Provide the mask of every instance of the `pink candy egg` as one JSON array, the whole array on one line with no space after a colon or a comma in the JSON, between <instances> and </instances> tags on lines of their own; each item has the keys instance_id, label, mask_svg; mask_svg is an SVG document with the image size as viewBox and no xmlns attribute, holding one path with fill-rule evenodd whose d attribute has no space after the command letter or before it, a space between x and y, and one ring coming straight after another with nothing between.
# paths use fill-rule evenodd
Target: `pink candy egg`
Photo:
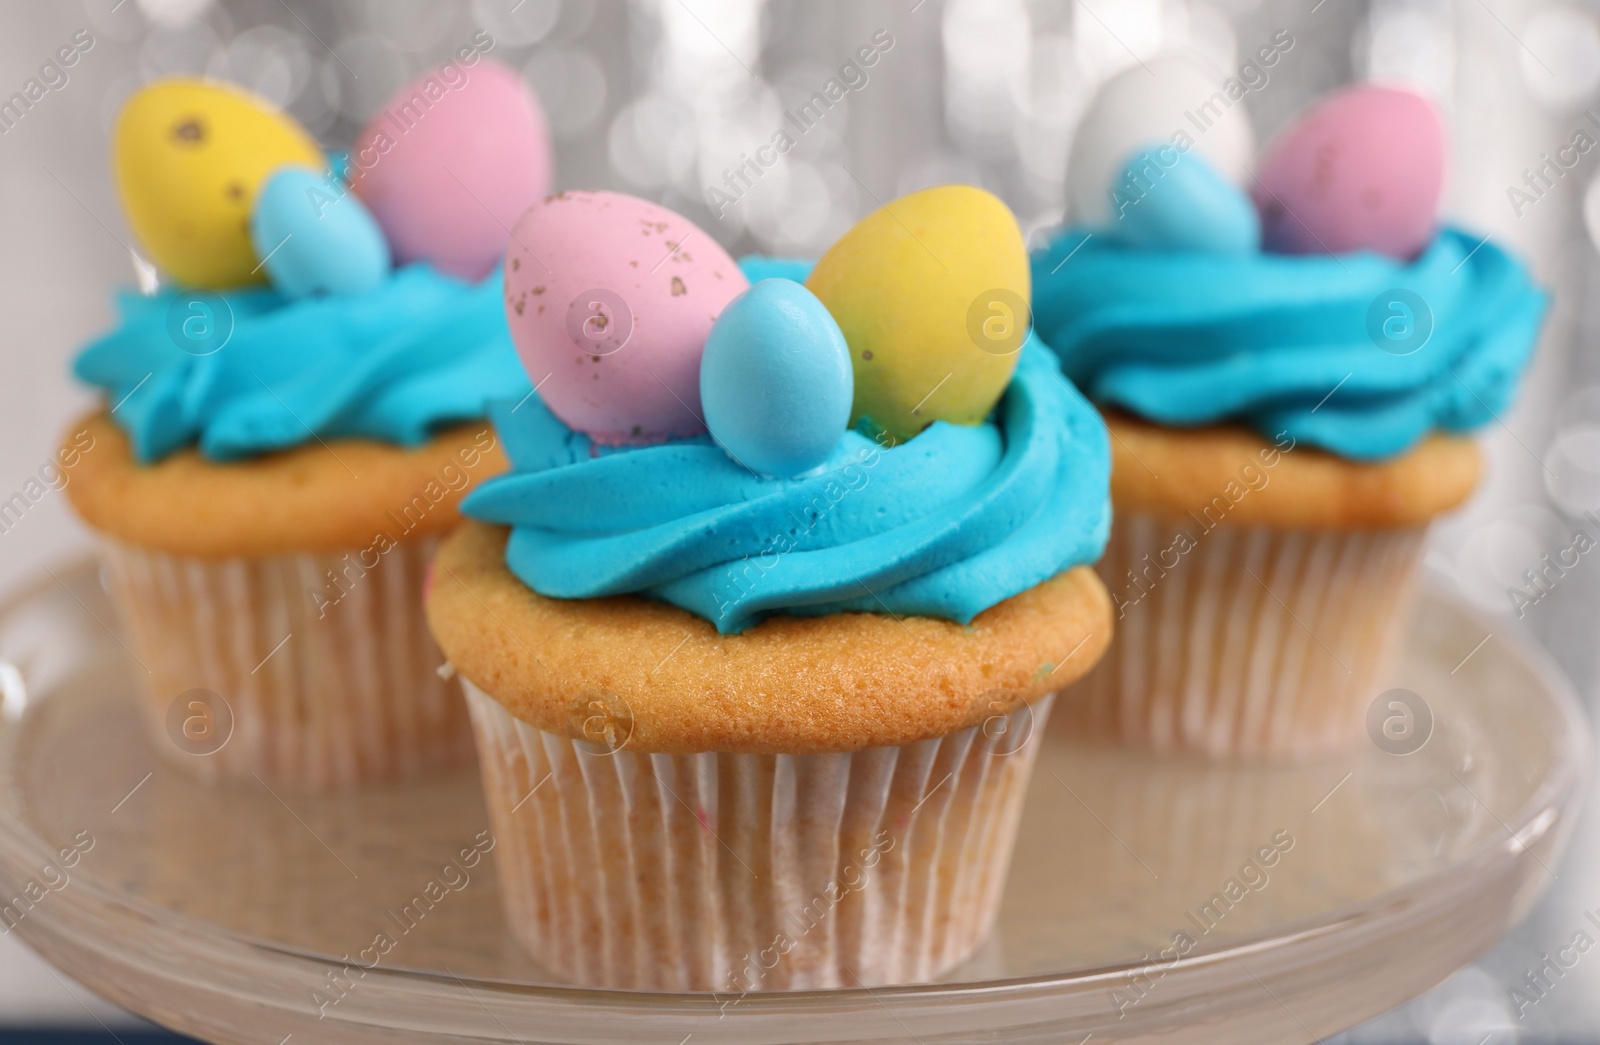
<instances>
[{"instance_id":1,"label":"pink candy egg","mask_svg":"<svg viewBox=\"0 0 1600 1045\"><path fill-rule=\"evenodd\" d=\"M445 63L407 84L366 124L349 155L352 186L384 230L397 264L422 260L451 275L471 280L485 278L504 254L511 225L550 188L552 160L546 119L534 95L514 70L473 54L472 63Z\"/></svg>"},{"instance_id":2,"label":"pink candy egg","mask_svg":"<svg viewBox=\"0 0 1600 1045\"><path fill-rule=\"evenodd\" d=\"M1428 100L1407 90L1360 84L1334 93L1307 111L1278 136L1266 153L1251 193L1262 218L1264 244L1268 250L1290 254L1339 253L1368 249L1400 259L1412 259L1434 238L1446 164L1446 140L1440 114Z\"/></svg>"},{"instance_id":3,"label":"pink candy egg","mask_svg":"<svg viewBox=\"0 0 1600 1045\"><path fill-rule=\"evenodd\" d=\"M559 193L534 204L516 224L506 254L504 273L507 319L518 353L543 402L565 424L606 444L651 443L704 431L699 389L701 353L715 318L749 283L735 262L710 236L679 215L647 201L622 194L600 191Z\"/></svg>"}]
</instances>

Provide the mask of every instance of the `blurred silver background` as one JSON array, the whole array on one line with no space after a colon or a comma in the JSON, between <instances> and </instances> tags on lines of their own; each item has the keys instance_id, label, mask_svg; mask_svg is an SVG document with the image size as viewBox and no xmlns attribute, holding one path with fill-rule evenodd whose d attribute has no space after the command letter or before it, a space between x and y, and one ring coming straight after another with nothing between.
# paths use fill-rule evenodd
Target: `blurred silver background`
<instances>
[{"instance_id":1,"label":"blurred silver background","mask_svg":"<svg viewBox=\"0 0 1600 1045\"><path fill-rule=\"evenodd\" d=\"M495 58L523 71L540 95L555 131L557 187L611 188L655 199L688 216L733 251L815 255L881 200L950 180L977 183L1006 199L1031 237L1060 220L1067 156L1075 121L1098 82L1168 46L1191 49L1230 73L1282 28L1297 41L1246 103L1263 141L1317 94L1355 78L1410 82L1435 97L1450 116L1455 157L1446 204L1449 217L1520 250L1555 297L1543 345L1514 410L1484 431L1488 475L1472 506L1440 527L1430 564L1493 621L1490 642L1521 633L1545 642L1594 705L1600 641L1600 556L1589 556L1519 621L1506 590L1570 540L1585 511L1600 511L1600 363L1592 349L1600 224L1600 148L1585 156L1519 217L1507 191L1572 139L1588 107L1600 107L1600 5L1519 0L614 0L69 0L49 4L0 0L0 100L14 92L81 29L95 42L61 82L0 137L0 500L15 492L47 462L65 425L93 402L66 375L75 348L109 322L111 290L132 280L127 232L107 170L107 131L120 104L141 82L162 74L204 74L236 81L285 107L329 148L341 147L402 82L487 29ZM1557 940L1577 910L1600 903L1600 882L1559 889L1546 941L1539 916L1493 959L1355 1039L1499 1044L1555 1032L1600 1035L1600 1016L1565 1025L1554 1011L1519 1020L1507 1010L1505 984ZM857 86L719 218L706 204L706 190L773 136L785 117L884 31L894 40ZM84 549L87 535L54 493L0 537L0 588ZM93 1021L62 985L6 938L0 941L0 1018ZM1579 837L1572 859L1600 864L1600 830ZM1568 993L1600 993L1600 977Z\"/></svg>"}]
</instances>

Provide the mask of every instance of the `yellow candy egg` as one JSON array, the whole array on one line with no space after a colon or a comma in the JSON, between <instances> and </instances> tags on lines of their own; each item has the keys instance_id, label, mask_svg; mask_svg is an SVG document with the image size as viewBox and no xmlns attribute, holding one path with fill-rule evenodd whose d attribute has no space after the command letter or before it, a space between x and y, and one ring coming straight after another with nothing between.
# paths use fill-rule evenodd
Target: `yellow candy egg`
<instances>
[{"instance_id":1,"label":"yellow candy egg","mask_svg":"<svg viewBox=\"0 0 1600 1045\"><path fill-rule=\"evenodd\" d=\"M908 439L936 420L972 425L984 421L1010 381L1029 323L1030 275L1025 243L1014 216L997 197L973 186L949 185L912 193L877 209L847 232L819 259L806 284L834 316L850 348L855 380L852 424L864 417L897 439Z\"/></svg>"},{"instance_id":2,"label":"yellow candy egg","mask_svg":"<svg viewBox=\"0 0 1600 1045\"><path fill-rule=\"evenodd\" d=\"M157 266L183 285L218 290L266 279L251 245L249 221L256 194L269 174L288 164L323 168L326 160L314 140L290 118L256 96L229 84L194 78L174 78L155 81L135 93L123 107L113 132L112 158L115 181L130 224L140 244Z\"/></svg>"}]
</instances>

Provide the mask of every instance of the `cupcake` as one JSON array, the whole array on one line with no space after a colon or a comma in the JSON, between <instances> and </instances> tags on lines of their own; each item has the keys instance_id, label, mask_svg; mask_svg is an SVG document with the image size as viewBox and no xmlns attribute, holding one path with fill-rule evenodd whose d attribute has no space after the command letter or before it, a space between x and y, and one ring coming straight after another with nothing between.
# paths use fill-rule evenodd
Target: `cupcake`
<instances>
[{"instance_id":1,"label":"cupcake","mask_svg":"<svg viewBox=\"0 0 1600 1045\"><path fill-rule=\"evenodd\" d=\"M117 185L135 235L161 274L161 286L119 297L117 325L78 355L75 374L106 394L103 408L76 427L93 441L71 470L71 502L100 538L108 583L126 626L127 647L143 671L153 746L182 770L207 781L255 778L275 788L323 789L418 773L471 759L471 728L457 682L438 673L443 661L426 628L421 607L426 565L441 538L460 521L458 502L473 483L505 466L486 413L490 399L530 395L500 308L498 264L508 235L503 224L448 220L453 212L500 207L508 223L545 190L548 148L535 102L517 80L470 52L409 86L374 124L410 105L414 123L377 146L369 130L336 177L318 147L288 117L236 88L205 80L159 80L136 93L119 117L112 146ZM433 182L444 165L481 160L451 144L492 120L505 157L540 156L533 168L474 175L451 197ZM410 94L437 100L420 112Z\"/></svg>"},{"instance_id":2,"label":"cupcake","mask_svg":"<svg viewBox=\"0 0 1600 1045\"><path fill-rule=\"evenodd\" d=\"M1468 434L1504 412L1535 344L1545 302L1521 264L1485 237L1436 222L1445 152L1442 124L1430 103L1406 91L1358 86L1325 99L1287 129L1261 159L1250 198L1181 135L1135 152L1111 188L1109 210L1055 234L1033 258L1037 334L1058 354L1066 374L1103 410L1112 438L1115 524L1101 571L1116 605L1119 641L1073 701L1074 722L1129 741L1214 755L1299 753L1339 747L1361 735L1370 701L1387 685L1431 521L1466 500L1478 480L1479 454Z\"/></svg>"},{"instance_id":3,"label":"cupcake","mask_svg":"<svg viewBox=\"0 0 1600 1045\"><path fill-rule=\"evenodd\" d=\"M462 509L474 519L442 547L427 608L429 623L469 695L508 926L535 959L574 982L605 987L718 992L729 1005L748 991L932 980L970 956L993 924L1037 743L1054 695L1094 664L1111 637L1110 601L1090 568L1107 535L1109 454L1102 423L1026 333L1027 258L1013 217L980 189L951 185L902 198L862 220L816 264L755 261L755 285L710 238L670 211L615 193L569 193L534 207L516 229L505 270L513 334L540 395L522 408L492 414L512 467L473 492ZM536 243L554 274L531 276L522 243ZM974 308L996 320L973 339L967 318ZM541 285L550 310L515 310Z\"/></svg>"}]
</instances>

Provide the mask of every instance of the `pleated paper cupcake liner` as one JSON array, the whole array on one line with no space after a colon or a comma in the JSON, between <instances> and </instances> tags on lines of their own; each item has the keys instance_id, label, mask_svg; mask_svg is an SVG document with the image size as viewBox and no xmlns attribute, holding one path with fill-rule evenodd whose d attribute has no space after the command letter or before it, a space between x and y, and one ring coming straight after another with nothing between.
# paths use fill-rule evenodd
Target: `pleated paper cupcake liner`
<instances>
[{"instance_id":1,"label":"pleated paper cupcake liner","mask_svg":"<svg viewBox=\"0 0 1600 1045\"><path fill-rule=\"evenodd\" d=\"M205 782L258 778L275 788L324 790L418 774L471 760L471 727L458 682L438 673L444 659L430 635L422 610L423 578L438 540L422 539L397 544L364 570L357 554L311 553L217 560L166 554L107 540L103 552L109 586L127 627L130 649L147 670L146 709L154 745L174 765Z\"/></svg>"},{"instance_id":2,"label":"pleated paper cupcake liner","mask_svg":"<svg viewBox=\"0 0 1600 1045\"><path fill-rule=\"evenodd\" d=\"M747 991L912 983L933 979L970 956L993 926L1012 851L1025 790L1052 697L954 734L906 746L845 753L789 755L645 753L547 733L514 717L491 697L464 680L477 738L506 914L513 933L536 960L577 984L618 988L713 991L731 1005Z\"/></svg>"},{"instance_id":3,"label":"pleated paper cupcake liner","mask_svg":"<svg viewBox=\"0 0 1600 1045\"><path fill-rule=\"evenodd\" d=\"M1061 723L1077 730L1171 751L1186 750L1216 755L1306 753L1348 745L1362 736L1367 708L1387 680L1416 587L1426 527L1359 531L1322 531L1223 526L1208 531L1136 511L1119 511L1100 572L1114 596L1118 635L1105 657L1075 689Z\"/></svg>"}]
</instances>

